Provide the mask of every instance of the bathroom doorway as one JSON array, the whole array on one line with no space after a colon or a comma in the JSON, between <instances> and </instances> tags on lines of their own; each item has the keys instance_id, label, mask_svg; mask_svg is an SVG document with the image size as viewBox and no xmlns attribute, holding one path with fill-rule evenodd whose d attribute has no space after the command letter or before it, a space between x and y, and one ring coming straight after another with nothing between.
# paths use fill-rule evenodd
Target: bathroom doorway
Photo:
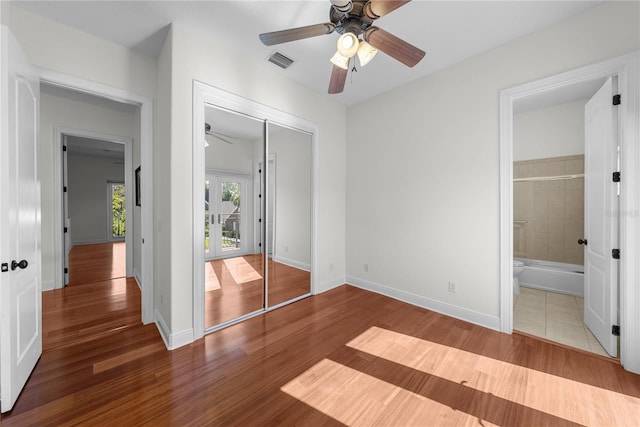
<instances>
[{"instance_id":1,"label":"bathroom doorway","mask_svg":"<svg viewBox=\"0 0 640 427\"><path fill-rule=\"evenodd\" d=\"M605 356L618 356L617 339L609 332L610 318L618 325L618 294L617 265L605 256L594 258L594 244L598 253L606 254L609 243L616 245L618 240L618 222L615 213L619 211L617 185L611 181L611 172L619 170L617 127L617 116L611 105L612 95L617 90L617 76L596 79L556 90L536 99L524 99L513 104L513 259L525 265L518 269L517 280L519 285L513 298L513 329L518 331ZM594 111L608 111L607 124L594 126ZM594 133L609 133L609 145L604 144L605 138ZM603 236L598 230L607 230Z\"/></svg>"}]
</instances>

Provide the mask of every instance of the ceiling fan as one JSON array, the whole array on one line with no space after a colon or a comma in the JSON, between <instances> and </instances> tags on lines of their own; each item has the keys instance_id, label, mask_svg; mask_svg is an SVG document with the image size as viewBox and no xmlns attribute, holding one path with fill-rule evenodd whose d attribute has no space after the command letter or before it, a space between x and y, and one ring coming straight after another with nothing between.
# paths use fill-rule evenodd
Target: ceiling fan
<instances>
[{"instance_id":1,"label":"ceiling fan","mask_svg":"<svg viewBox=\"0 0 640 427\"><path fill-rule=\"evenodd\" d=\"M343 92L348 72L350 59L357 54L361 65L368 63L379 50L410 67L415 66L425 55L424 51L397 37L384 30L373 25L374 21L411 1L410 0L330 0L330 22L260 34L259 37L263 44L268 46L328 34L335 32L341 34L337 44L337 52L331 59L333 67L329 85L328 93L334 94Z\"/></svg>"},{"instance_id":2,"label":"ceiling fan","mask_svg":"<svg viewBox=\"0 0 640 427\"><path fill-rule=\"evenodd\" d=\"M224 134L217 132L212 131L212 127L209 123L205 123L205 147L209 146L206 140L206 136L210 136L228 144L234 144L237 138Z\"/></svg>"}]
</instances>

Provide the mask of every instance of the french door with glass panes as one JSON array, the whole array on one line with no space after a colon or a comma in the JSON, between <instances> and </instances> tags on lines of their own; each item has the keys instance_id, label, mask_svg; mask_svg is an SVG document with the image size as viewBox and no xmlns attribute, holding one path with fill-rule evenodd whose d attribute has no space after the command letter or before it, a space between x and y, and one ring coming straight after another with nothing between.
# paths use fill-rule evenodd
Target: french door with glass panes
<instances>
[{"instance_id":1,"label":"french door with glass panes","mask_svg":"<svg viewBox=\"0 0 640 427\"><path fill-rule=\"evenodd\" d=\"M206 174L205 181L205 256L207 260L237 256L247 252L246 225L245 213L246 205L247 179L221 174Z\"/></svg>"}]
</instances>

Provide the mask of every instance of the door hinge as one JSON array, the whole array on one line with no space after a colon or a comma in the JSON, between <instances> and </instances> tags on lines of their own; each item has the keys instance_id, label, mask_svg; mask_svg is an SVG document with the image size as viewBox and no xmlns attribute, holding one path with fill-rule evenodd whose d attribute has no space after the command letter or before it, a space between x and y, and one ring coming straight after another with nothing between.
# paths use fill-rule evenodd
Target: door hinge
<instances>
[{"instance_id":1,"label":"door hinge","mask_svg":"<svg viewBox=\"0 0 640 427\"><path fill-rule=\"evenodd\" d=\"M258 246L261 247L262 245L263 244L259 243Z\"/></svg>"},{"instance_id":2,"label":"door hinge","mask_svg":"<svg viewBox=\"0 0 640 427\"><path fill-rule=\"evenodd\" d=\"M68 272L68 268L65 267L64 269L64 273L67 274Z\"/></svg>"},{"instance_id":3,"label":"door hinge","mask_svg":"<svg viewBox=\"0 0 640 427\"><path fill-rule=\"evenodd\" d=\"M261 223L262 221L261 217L259 220L258 218L258 222Z\"/></svg>"},{"instance_id":4,"label":"door hinge","mask_svg":"<svg viewBox=\"0 0 640 427\"><path fill-rule=\"evenodd\" d=\"M620 326L618 325L612 325L611 331L612 335L616 336L620 336Z\"/></svg>"},{"instance_id":5,"label":"door hinge","mask_svg":"<svg viewBox=\"0 0 640 427\"><path fill-rule=\"evenodd\" d=\"M66 152L67 150L67 146L64 146L63 144L62 149L62 150Z\"/></svg>"},{"instance_id":6,"label":"door hinge","mask_svg":"<svg viewBox=\"0 0 640 427\"><path fill-rule=\"evenodd\" d=\"M618 249L612 249L612 258L615 259L620 259L620 250Z\"/></svg>"},{"instance_id":7,"label":"door hinge","mask_svg":"<svg viewBox=\"0 0 640 427\"><path fill-rule=\"evenodd\" d=\"M63 186L63 192L66 193L67 191L67 187L65 186Z\"/></svg>"},{"instance_id":8,"label":"door hinge","mask_svg":"<svg viewBox=\"0 0 640 427\"><path fill-rule=\"evenodd\" d=\"M621 102L621 95L619 94L617 94L613 96L613 105L619 105Z\"/></svg>"},{"instance_id":9,"label":"door hinge","mask_svg":"<svg viewBox=\"0 0 640 427\"><path fill-rule=\"evenodd\" d=\"M618 171L614 172L613 171L612 178L613 182L620 182L621 176L620 172Z\"/></svg>"}]
</instances>

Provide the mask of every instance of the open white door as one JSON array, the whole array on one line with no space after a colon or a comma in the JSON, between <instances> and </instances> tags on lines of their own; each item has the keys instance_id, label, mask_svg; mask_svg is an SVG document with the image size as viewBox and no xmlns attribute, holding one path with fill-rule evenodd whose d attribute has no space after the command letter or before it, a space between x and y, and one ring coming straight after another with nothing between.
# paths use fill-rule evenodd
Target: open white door
<instances>
[{"instance_id":1,"label":"open white door","mask_svg":"<svg viewBox=\"0 0 640 427\"><path fill-rule=\"evenodd\" d=\"M617 118L615 108L612 103L613 89L611 77L585 105L585 237L588 243L585 247L585 281L584 322L609 354L613 356L617 356L617 338L612 333L612 325L617 324L617 312L618 274L617 261L612 258L612 249L617 248L618 236L618 207L617 184L612 181L612 173L617 170Z\"/></svg>"},{"instance_id":2,"label":"open white door","mask_svg":"<svg viewBox=\"0 0 640 427\"><path fill-rule=\"evenodd\" d=\"M1 93L2 105L0 117L0 235L0 261L2 265L0 276L0 389L1 411L6 412L12 408L42 352L41 316L40 188L38 178L38 145L39 85L26 58L14 37L6 27L2 25L0 38L1 50Z\"/></svg>"}]
</instances>

